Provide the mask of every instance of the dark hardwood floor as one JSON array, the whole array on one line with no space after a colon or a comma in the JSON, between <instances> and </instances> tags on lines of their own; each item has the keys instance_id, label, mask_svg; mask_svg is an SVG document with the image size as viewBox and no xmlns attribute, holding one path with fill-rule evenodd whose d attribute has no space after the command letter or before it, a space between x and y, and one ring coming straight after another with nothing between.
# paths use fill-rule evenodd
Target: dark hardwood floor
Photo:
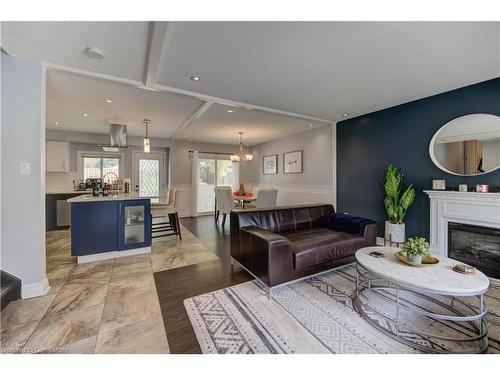
<instances>
[{"instance_id":1,"label":"dark hardwood floor","mask_svg":"<svg viewBox=\"0 0 500 375\"><path fill-rule=\"evenodd\" d=\"M227 220L225 230L221 231L220 224L216 226L213 216L203 216L198 218L187 218L181 219L181 223L204 243L208 248L212 250L219 256L220 260L202 263L155 273L154 276L164 323L171 353L175 354L190 353L202 353L183 304L184 299L248 281L253 279L247 272L237 266L230 266L229 220Z\"/></svg>"}]
</instances>

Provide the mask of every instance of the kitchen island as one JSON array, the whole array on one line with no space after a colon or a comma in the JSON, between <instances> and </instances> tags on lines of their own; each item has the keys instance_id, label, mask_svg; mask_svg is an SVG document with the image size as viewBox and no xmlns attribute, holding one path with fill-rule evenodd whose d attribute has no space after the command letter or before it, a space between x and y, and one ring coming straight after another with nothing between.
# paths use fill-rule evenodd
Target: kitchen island
<instances>
[{"instance_id":1,"label":"kitchen island","mask_svg":"<svg viewBox=\"0 0 500 375\"><path fill-rule=\"evenodd\" d=\"M89 194L78 196L67 200L71 205L71 255L77 257L78 263L82 263L151 252L151 202L149 198L140 197L134 193L94 197Z\"/></svg>"}]
</instances>

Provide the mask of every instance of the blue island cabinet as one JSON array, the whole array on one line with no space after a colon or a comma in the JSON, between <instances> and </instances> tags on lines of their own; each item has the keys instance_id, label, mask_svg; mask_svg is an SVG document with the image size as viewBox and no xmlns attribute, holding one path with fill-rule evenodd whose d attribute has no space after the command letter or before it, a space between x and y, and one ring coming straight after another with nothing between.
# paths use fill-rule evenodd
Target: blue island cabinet
<instances>
[{"instance_id":1,"label":"blue island cabinet","mask_svg":"<svg viewBox=\"0 0 500 375\"><path fill-rule=\"evenodd\" d=\"M151 242L151 226L150 199L116 200L102 200L94 199L86 202L72 202L71 217L71 255L79 257L78 261L84 260L86 256L101 254L105 257L104 253L117 252L142 248L150 250ZM108 254L111 259L114 254Z\"/></svg>"}]
</instances>

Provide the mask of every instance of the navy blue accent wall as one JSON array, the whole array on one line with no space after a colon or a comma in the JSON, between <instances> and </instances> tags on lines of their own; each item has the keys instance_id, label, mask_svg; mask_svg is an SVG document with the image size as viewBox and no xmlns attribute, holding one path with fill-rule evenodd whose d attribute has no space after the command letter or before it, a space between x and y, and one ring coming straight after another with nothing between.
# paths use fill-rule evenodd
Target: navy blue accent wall
<instances>
[{"instance_id":1,"label":"navy blue accent wall","mask_svg":"<svg viewBox=\"0 0 500 375\"><path fill-rule=\"evenodd\" d=\"M423 191L431 188L433 179L445 179L447 186L457 186L461 183L466 183L470 187L481 182L500 187L500 169L481 176L465 177L448 174L436 167L430 159L428 150L430 141L436 131L447 122L457 117L474 113L486 113L500 115L500 78L491 80L444 93L337 123L337 159L338 211L371 218L377 221L379 234L383 234L385 215L383 203L383 190L381 184L386 166L391 163L403 169L407 183L413 183L417 193L416 201L406 215L407 236L420 235L429 238L429 198Z\"/></svg>"}]
</instances>

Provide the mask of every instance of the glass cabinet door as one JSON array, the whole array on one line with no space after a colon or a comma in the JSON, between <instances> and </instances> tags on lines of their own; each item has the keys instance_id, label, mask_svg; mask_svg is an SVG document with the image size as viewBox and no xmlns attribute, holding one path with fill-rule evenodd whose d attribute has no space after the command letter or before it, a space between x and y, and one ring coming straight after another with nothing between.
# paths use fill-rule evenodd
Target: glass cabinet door
<instances>
[{"instance_id":1,"label":"glass cabinet door","mask_svg":"<svg viewBox=\"0 0 500 375\"><path fill-rule=\"evenodd\" d=\"M125 227L124 234L124 244L127 245L141 243L143 243L145 239L145 207L142 205L138 206L124 206L124 217L125 221L124 226Z\"/></svg>"},{"instance_id":2,"label":"glass cabinet door","mask_svg":"<svg viewBox=\"0 0 500 375\"><path fill-rule=\"evenodd\" d=\"M121 211L121 226L122 230L120 230L120 249L127 249L150 246L151 242L150 209L150 201L129 201L122 203L120 211Z\"/></svg>"}]
</instances>

